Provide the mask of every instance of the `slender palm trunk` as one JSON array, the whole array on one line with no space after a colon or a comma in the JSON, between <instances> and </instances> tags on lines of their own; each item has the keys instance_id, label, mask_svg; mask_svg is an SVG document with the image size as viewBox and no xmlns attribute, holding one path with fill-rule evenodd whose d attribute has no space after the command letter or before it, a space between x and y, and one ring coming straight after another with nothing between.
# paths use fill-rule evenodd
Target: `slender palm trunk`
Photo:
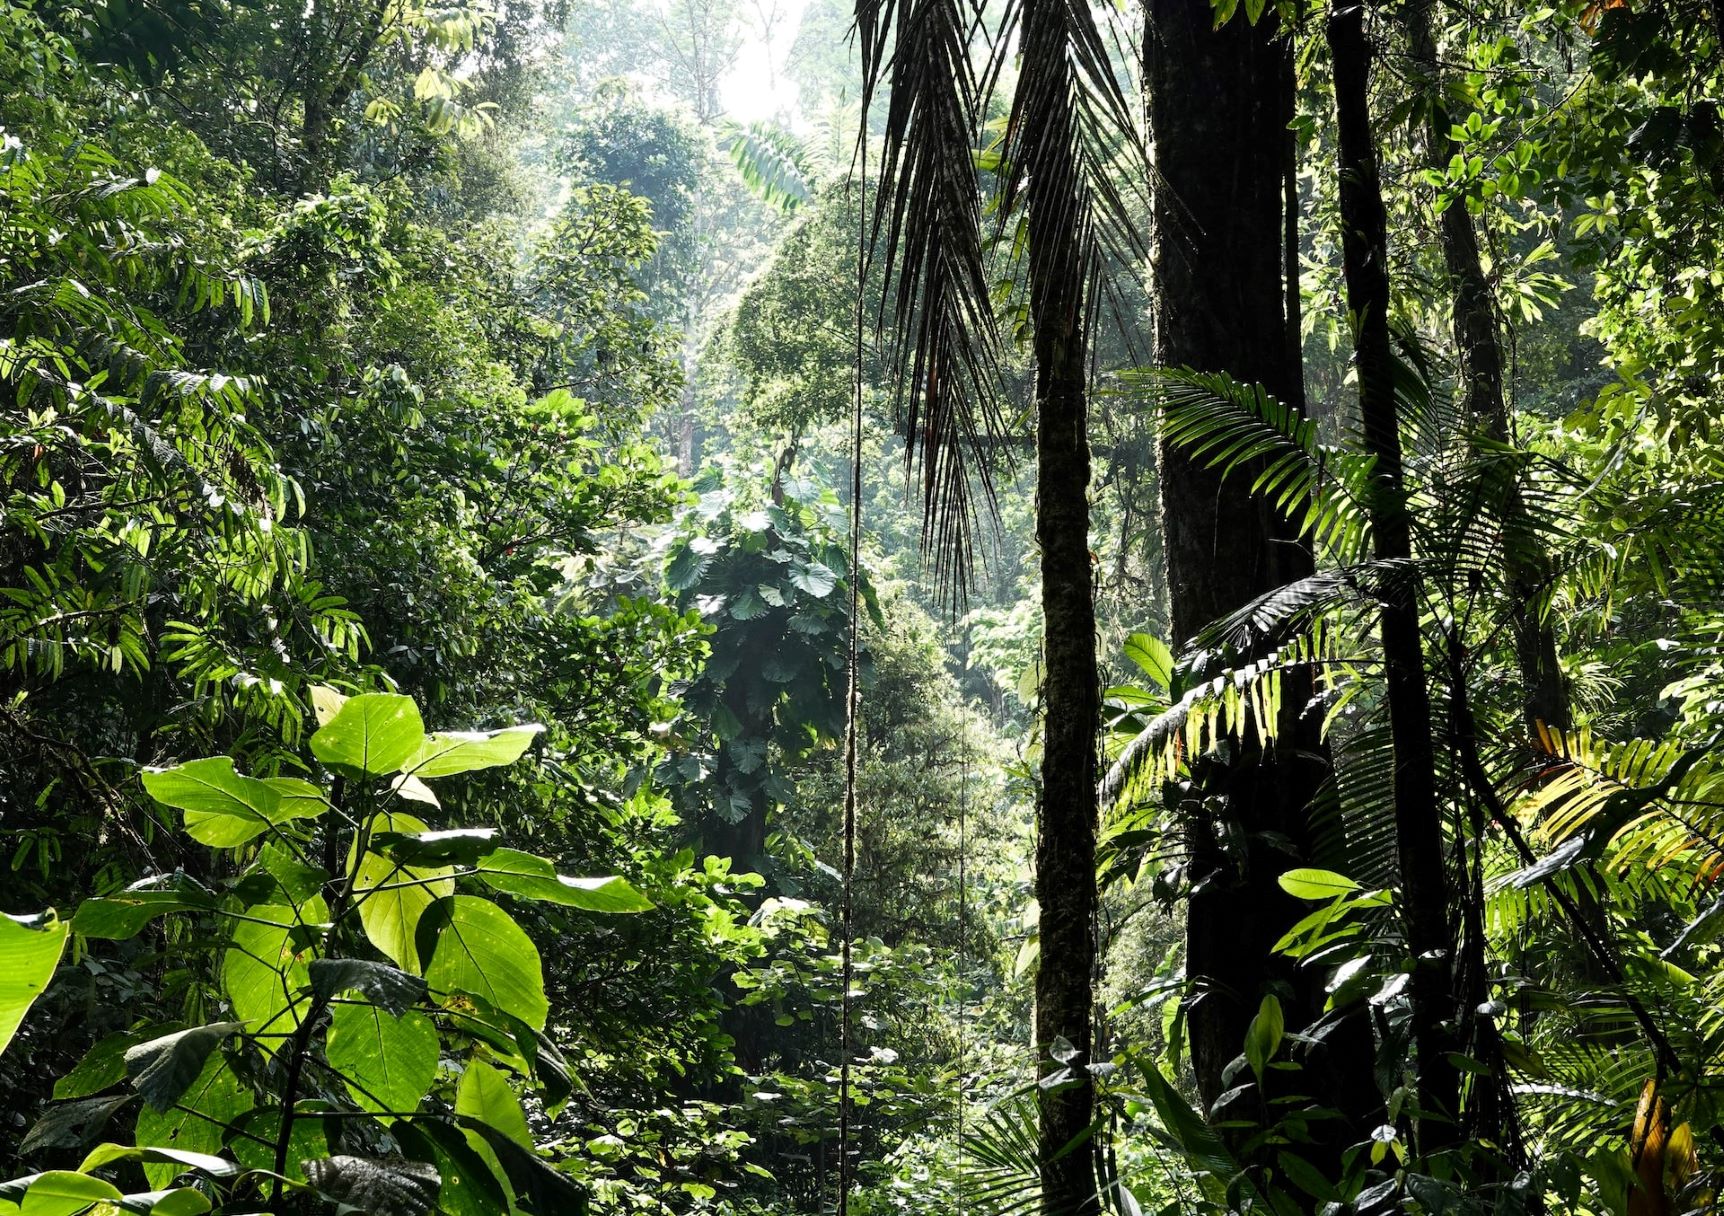
<instances>
[{"instance_id":1,"label":"slender palm trunk","mask_svg":"<svg viewBox=\"0 0 1724 1216\"><path fill-rule=\"evenodd\" d=\"M1216 29L1208 0L1150 0L1145 44L1150 130L1156 170L1152 201L1153 355L1156 364L1225 372L1242 382L1261 384L1295 408L1303 403L1297 271L1297 198L1292 186L1294 97L1289 44L1269 20L1254 27L1240 19ZM1247 730L1225 757L1200 764L1204 795L1187 816L1194 887L1187 909L1187 976L1203 982L1207 994L1191 1008L1189 1038L1199 1091L1208 1108L1228 1089L1223 1073L1241 1052L1250 1020L1270 987L1294 994L1284 1011L1292 1028L1307 1028L1322 1014L1325 995L1317 976L1274 954L1274 943L1307 909L1280 890L1278 875L1302 863L1309 805L1323 780L1326 752L1315 718L1302 713L1313 692L1308 674L1288 672L1276 747L1265 752ZM1237 478L1224 484L1218 471L1164 441L1160 453L1160 486L1173 633L1183 644L1206 625L1265 593L1313 572L1314 560L1291 522ZM1338 1173L1340 1151L1369 1130L1364 1120L1381 1107L1372 1075L1371 1030L1360 1017L1332 1031L1330 1049L1313 1052L1293 1086L1343 1113L1324 1155ZM1211 1111L1218 1118L1262 1117L1261 1094L1239 1108ZM1223 844L1243 841L1243 857Z\"/></svg>"},{"instance_id":2,"label":"slender palm trunk","mask_svg":"<svg viewBox=\"0 0 1724 1216\"><path fill-rule=\"evenodd\" d=\"M1059 84L1067 79L1064 0L1028 0L1024 11L1024 79L1044 82L1024 108L1025 120L1039 125L1026 187L1026 212L1031 234L1030 295L1036 362L1037 448L1037 539L1040 546L1044 624L1044 733L1035 882L1040 909L1040 962L1036 979L1035 1041L1044 1072L1070 1067L1071 1084L1040 1089L1039 1155L1044 1216L1078 1216L1098 1210L1093 1138L1089 1135L1095 1100L1090 1076L1096 897L1095 870L1097 751L1100 705L1088 500L1090 453L1087 432L1087 343L1084 292L1088 260L1083 245L1070 91Z\"/></svg>"},{"instance_id":3,"label":"slender palm trunk","mask_svg":"<svg viewBox=\"0 0 1724 1216\"><path fill-rule=\"evenodd\" d=\"M1413 548L1405 489L1389 325L1390 287L1387 265L1387 224L1369 108L1370 48L1364 25L1365 6L1357 0L1336 0L1326 23L1336 98L1340 206L1348 306L1353 318L1364 446L1377 458L1371 508L1375 558L1400 566L1382 579L1380 625L1394 757L1395 820L1403 918L1413 965L1410 987L1419 1115L1417 1126L1420 1151L1428 1153L1453 1141L1459 1089L1458 1072L1450 1056L1458 1046L1448 1025L1452 1003L1448 986L1451 941L1448 929L1448 889L1436 787L1432 716L1425 670L1416 578L1408 567Z\"/></svg>"}]
</instances>

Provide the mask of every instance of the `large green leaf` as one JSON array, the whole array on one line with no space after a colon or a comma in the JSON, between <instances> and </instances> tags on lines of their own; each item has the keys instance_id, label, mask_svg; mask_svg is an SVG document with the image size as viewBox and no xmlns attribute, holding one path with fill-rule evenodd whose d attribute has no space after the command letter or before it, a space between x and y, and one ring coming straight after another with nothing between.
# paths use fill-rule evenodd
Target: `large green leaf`
<instances>
[{"instance_id":1,"label":"large green leaf","mask_svg":"<svg viewBox=\"0 0 1724 1216\"><path fill-rule=\"evenodd\" d=\"M469 1061L457 1085L455 1108L457 1113L480 1120L529 1150L533 1149L533 1140L520 1102L503 1073L484 1061L476 1059Z\"/></svg>"},{"instance_id":2,"label":"large green leaf","mask_svg":"<svg viewBox=\"0 0 1724 1216\"><path fill-rule=\"evenodd\" d=\"M1326 870L1307 868L1297 868L1286 871L1278 877L1278 882L1282 889L1297 898L1311 900L1324 900L1347 895L1361 889L1358 883L1340 874Z\"/></svg>"},{"instance_id":3,"label":"large green leaf","mask_svg":"<svg viewBox=\"0 0 1724 1216\"><path fill-rule=\"evenodd\" d=\"M0 1053L8 1046L29 1007L47 986L58 964L68 933L68 925L49 912L33 917L18 917L0 913Z\"/></svg>"},{"instance_id":4,"label":"large green leaf","mask_svg":"<svg viewBox=\"0 0 1724 1216\"><path fill-rule=\"evenodd\" d=\"M420 927L421 939L436 934L425 976L433 991L447 999L463 992L478 996L497 1008L517 1016L537 1030L543 1028L549 1011L539 953L524 930L504 911L485 898L457 894L437 901Z\"/></svg>"},{"instance_id":5,"label":"large green leaf","mask_svg":"<svg viewBox=\"0 0 1724 1216\"><path fill-rule=\"evenodd\" d=\"M121 1192L109 1182L90 1175L67 1170L52 1170L30 1177L18 1207L19 1216L72 1216L98 1203L115 1203L121 1198Z\"/></svg>"},{"instance_id":6,"label":"large green leaf","mask_svg":"<svg viewBox=\"0 0 1724 1216\"><path fill-rule=\"evenodd\" d=\"M439 732L426 737L415 754L403 767L405 771L421 778L432 778L511 764L518 760L544 728L536 723L487 732Z\"/></svg>"},{"instance_id":7,"label":"large green leaf","mask_svg":"<svg viewBox=\"0 0 1724 1216\"><path fill-rule=\"evenodd\" d=\"M439 1209L451 1216L494 1216L511 1208L512 1201L502 1177L500 1164L494 1169L468 1142L464 1133L452 1124L437 1119L415 1124L397 1123L391 1130L406 1156L435 1165L442 1179L438 1202Z\"/></svg>"},{"instance_id":8,"label":"large green leaf","mask_svg":"<svg viewBox=\"0 0 1724 1216\"><path fill-rule=\"evenodd\" d=\"M214 1155L222 1149L227 1130L256 1104L252 1093L235 1074L222 1053L214 1052L204 1060L199 1073L178 1097L177 1104L161 1110L146 1104L139 1114L134 1135L140 1145L165 1151L159 1158L142 1160L143 1173L152 1187L165 1187L187 1167L198 1163L176 1154Z\"/></svg>"},{"instance_id":9,"label":"large green leaf","mask_svg":"<svg viewBox=\"0 0 1724 1216\"><path fill-rule=\"evenodd\" d=\"M157 878L147 879L112 896L89 899L80 904L72 920L73 930L88 937L123 941L134 936L154 917L177 912L209 910L217 906L218 899L212 892L184 874L177 874L167 880Z\"/></svg>"},{"instance_id":10,"label":"large green leaf","mask_svg":"<svg viewBox=\"0 0 1724 1216\"><path fill-rule=\"evenodd\" d=\"M367 1110L396 1113L413 1112L434 1081L439 1061L439 1039L430 1019L413 1010L396 1017L373 1005L337 1004L333 1009L325 1047L329 1064L343 1075L356 1102Z\"/></svg>"},{"instance_id":11,"label":"large green leaf","mask_svg":"<svg viewBox=\"0 0 1724 1216\"><path fill-rule=\"evenodd\" d=\"M114 1115L134 1100L133 1094L122 1094L55 1103L47 1108L35 1122L16 1150L21 1157L28 1158L46 1149L81 1147L105 1128Z\"/></svg>"},{"instance_id":12,"label":"large green leaf","mask_svg":"<svg viewBox=\"0 0 1724 1216\"><path fill-rule=\"evenodd\" d=\"M799 589L816 598L823 598L831 593L837 584L839 577L835 572L820 562L816 561L805 564L796 564L791 567L789 574L790 581Z\"/></svg>"},{"instance_id":13,"label":"large green leaf","mask_svg":"<svg viewBox=\"0 0 1724 1216\"><path fill-rule=\"evenodd\" d=\"M285 777L264 778L265 783L276 792L280 801L275 823L295 818L313 818L321 816L330 808L323 790L314 783L299 778Z\"/></svg>"},{"instance_id":14,"label":"large green leaf","mask_svg":"<svg viewBox=\"0 0 1724 1216\"><path fill-rule=\"evenodd\" d=\"M339 765L378 777L399 770L416 753L424 739L423 723L418 709L411 698L393 694L369 693L348 698L324 726L313 735L309 744L314 755L326 764Z\"/></svg>"},{"instance_id":15,"label":"large green leaf","mask_svg":"<svg viewBox=\"0 0 1724 1216\"><path fill-rule=\"evenodd\" d=\"M238 1172L239 1167L235 1163L214 1155L153 1145L137 1146L107 1142L92 1148L78 1167L81 1172L88 1172L121 1161L163 1162L179 1166L182 1171L192 1169L213 1177L228 1177Z\"/></svg>"},{"instance_id":16,"label":"large green leaf","mask_svg":"<svg viewBox=\"0 0 1724 1216\"><path fill-rule=\"evenodd\" d=\"M464 1116L457 1116L462 1126L472 1133L468 1141L480 1140L499 1163L521 1205L538 1216L586 1216L588 1204L586 1191L565 1173L553 1167L535 1153L524 1148L511 1137L487 1123Z\"/></svg>"},{"instance_id":17,"label":"large green leaf","mask_svg":"<svg viewBox=\"0 0 1724 1216\"><path fill-rule=\"evenodd\" d=\"M470 866L480 857L492 850L497 831L491 828L457 828L413 833L388 831L373 833L371 849L404 864L420 866L449 864L463 866Z\"/></svg>"},{"instance_id":18,"label":"large green leaf","mask_svg":"<svg viewBox=\"0 0 1724 1216\"><path fill-rule=\"evenodd\" d=\"M303 991L308 985L311 947L305 926L323 922L328 914L319 896L301 905L299 915L290 906L256 905L245 909L246 920L237 922L222 961L222 981L236 1016L247 1024L250 1031L267 1037L260 1039L266 1050L272 1050L283 1041L280 1037L295 1030L311 997Z\"/></svg>"},{"instance_id":19,"label":"large green leaf","mask_svg":"<svg viewBox=\"0 0 1724 1216\"><path fill-rule=\"evenodd\" d=\"M387 856L367 851L357 868L355 892L363 928L374 946L406 971L422 973L422 960L416 948L416 930L423 912L439 898L454 894L453 868L445 867L415 867L404 865ZM375 815L371 825L372 832L410 834L427 832L425 823L412 815L397 812Z\"/></svg>"},{"instance_id":20,"label":"large green leaf","mask_svg":"<svg viewBox=\"0 0 1724 1216\"><path fill-rule=\"evenodd\" d=\"M368 1000L397 1016L418 1002L425 994L427 987L423 979L385 963L356 959L315 959L309 965L310 981L314 994L327 1000L345 991L357 991Z\"/></svg>"},{"instance_id":21,"label":"large green leaf","mask_svg":"<svg viewBox=\"0 0 1724 1216\"><path fill-rule=\"evenodd\" d=\"M243 1029L243 1023L228 1021L182 1030L141 1043L127 1049L124 1056L126 1071L148 1107L157 1111L167 1110L176 1104L194 1081L208 1070L209 1062L222 1042Z\"/></svg>"},{"instance_id":22,"label":"large green leaf","mask_svg":"<svg viewBox=\"0 0 1724 1216\"><path fill-rule=\"evenodd\" d=\"M269 829L273 825L290 819L321 813L321 794L313 807L300 791L291 788L284 802L284 790L271 782L237 774L232 758L220 755L167 768L146 770L141 777L145 788L156 801L184 812L186 832L200 843L217 848L238 847Z\"/></svg>"},{"instance_id":23,"label":"large green leaf","mask_svg":"<svg viewBox=\"0 0 1724 1216\"><path fill-rule=\"evenodd\" d=\"M229 1150L246 1169L273 1170L276 1143L281 1133L282 1113L281 1109L261 1108L242 1116L229 1143ZM305 1180L304 1163L330 1155L330 1121L319 1116L329 1104L319 1101L302 1101L296 1105L296 1114L290 1130L286 1175L293 1180Z\"/></svg>"},{"instance_id":24,"label":"large green leaf","mask_svg":"<svg viewBox=\"0 0 1724 1216\"><path fill-rule=\"evenodd\" d=\"M557 874L552 863L546 859L513 849L498 849L483 857L477 864L478 876L494 889L518 897L549 902L599 913L634 913L653 909L653 903L621 877L576 878Z\"/></svg>"},{"instance_id":25,"label":"large green leaf","mask_svg":"<svg viewBox=\"0 0 1724 1216\"><path fill-rule=\"evenodd\" d=\"M132 1046L158 1036L156 1032L170 1030L170 1025L110 1034L91 1047L75 1068L54 1082L53 1097L57 1100L77 1099L95 1094L123 1080L126 1075L125 1054Z\"/></svg>"}]
</instances>

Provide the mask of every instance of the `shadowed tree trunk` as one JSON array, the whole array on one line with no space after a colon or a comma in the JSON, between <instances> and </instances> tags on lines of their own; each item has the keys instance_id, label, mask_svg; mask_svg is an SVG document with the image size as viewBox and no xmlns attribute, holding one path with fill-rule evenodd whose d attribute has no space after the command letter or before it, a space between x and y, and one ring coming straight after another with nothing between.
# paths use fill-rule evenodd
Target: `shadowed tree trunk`
<instances>
[{"instance_id":1,"label":"shadowed tree trunk","mask_svg":"<svg viewBox=\"0 0 1724 1216\"><path fill-rule=\"evenodd\" d=\"M1145 45L1150 131L1156 172L1152 205L1153 357L1157 365L1226 373L1242 383L1258 383L1290 406L1303 406L1297 282L1297 196L1293 176L1293 84L1290 47L1270 18L1253 27L1241 18L1216 29L1208 0L1150 0ZM1190 1010L1190 1043L1199 1091L1208 1109L1227 1088L1223 1071L1243 1050L1246 1030L1270 984L1285 983L1295 995L1284 1016L1292 1029L1315 1023L1324 1008L1321 984L1272 951L1276 940L1310 908L1282 892L1276 878L1303 860L1308 807L1326 773L1318 716L1302 713L1314 691L1308 673L1285 674L1278 745L1267 754L1251 736L1233 740L1229 755L1199 765L1199 794L1187 810L1193 886L1187 913L1187 974L1207 989ZM1236 475L1223 485L1221 472L1163 441L1160 458L1160 484L1174 640L1183 646L1208 624L1275 588L1313 573L1313 558L1292 524ZM1340 1149L1362 1137L1380 1103L1373 1079L1370 1029L1360 1016L1330 1031L1327 1049L1315 1052L1294 1085L1347 1117L1326 1136L1325 1164L1338 1171ZM1261 1117L1255 1095L1242 1108L1212 1112L1219 1117Z\"/></svg>"},{"instance_id":2,"label":"shadowed tree trunk","mask_svg":"<svg viewBox=\"0 0 1724 1216\"><path fill-rule=\"evenodd\" d=\"M1435 755L1415 575L1403 567L1381 577L1379 622L1394 756L1393 791L1402 916L1413 965L1410 988L1418 1102L1418 1148L1426 1154L1454 1141L1459 1087L1458 1072L1450 1056L1459 1046L1450 1026L1448 893L1435 781ZM1370 47L1364 27L1365 6L1354 0L1336 0L1325 25L1334 75L1343 262L1354 332L1363 442L1376 461L1370 508L1376 561L1404 566L1412 557L1389 326L1390 288L1387 265L1387 224L1369 108Z\"/></svg>"},{"instance_id":3,"label":"shadowed tree trunk","mask_svg":"<svg viewBox=\"0 0 1724 1216\"><path fill-rule=\"evenodd\" d=\"M1035 1036L1043 1071L1072 1068L1072 1084L1039 1089L1039 1152L1044 1216L1071 1216L1098 1211L1093 1141L1088 1138L1095 1098L1090 1074L1096 899L1097 741L1100 709L1088 500L1090 454L1087 433L1087 351L1084 291L1088 261L1083 244L1078 172L1072 160L1074 121L1063 58L1068 53L1064 0L1027 0L1024 16L1024 78L1047 82L1024 106L1024 120L1038 124L1034 145L1038 162L1028 167L1025 204L1031 235L1030 296L1036 363L1037 447L1037 522L1044 621L1044 729L1035 884L1040 910L1040 961L1036 976Z\"/></svg>"},{"instance_id":4,"label":"shadowed tree trunk","mask_svg":"<svg viewBox=\"0 0 1724 1216\"><path fill-rule=\"evenodd\" d=\"M1512 440L1504 372L1505 363L1491 287L1484 271L1477 236L1468 209L1457 201L1439 215L1439 238L1452 304L1452 329L1468 423L1474 432L1499 444ZM1567 692L1558 658L1553 629L1540 612L1549 590L1549 558L1530 529L1518 481L1509 481L1501 505L1506 534L1504 568L1516 656L1522 680L1523 711L1529 730L1536 732L1538 723L1564 730L1571 724ZM1445 85L1431 16L1436 0L1418 0L1406 9L1411 54L1425 78L1425 151L1428 164L1439 172L1448 166L1451 122L1446 106Z\"/></svg>"}]
</instances>

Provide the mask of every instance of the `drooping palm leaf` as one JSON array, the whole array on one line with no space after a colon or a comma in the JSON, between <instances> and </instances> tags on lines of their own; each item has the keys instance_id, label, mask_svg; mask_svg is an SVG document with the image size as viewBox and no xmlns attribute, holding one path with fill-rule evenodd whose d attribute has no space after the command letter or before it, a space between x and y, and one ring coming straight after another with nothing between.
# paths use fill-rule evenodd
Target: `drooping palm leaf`
<instances>
[{"instance_id":1,"label":"drooping palm leaf","mask_svg":"<svg viewBox=\"0 0 1724 1216\"><path fill-rule=\"evenodd\" d=\"M864 76L864 111L882 85L890 87L870 223L870 248L882 260L890 322L902 360L897 369L896 398L908 458L922 460L923 542L941 570L960 586L966 581L974 514L971 493L973 476L991 505L990 457L1005 429L999 402L1000 339L991 302L982 230L982 195L973 155L982 101L971 57L971 38L980 14L963 0L857 0L856 13Z\"/></svg>"}]
</instances>

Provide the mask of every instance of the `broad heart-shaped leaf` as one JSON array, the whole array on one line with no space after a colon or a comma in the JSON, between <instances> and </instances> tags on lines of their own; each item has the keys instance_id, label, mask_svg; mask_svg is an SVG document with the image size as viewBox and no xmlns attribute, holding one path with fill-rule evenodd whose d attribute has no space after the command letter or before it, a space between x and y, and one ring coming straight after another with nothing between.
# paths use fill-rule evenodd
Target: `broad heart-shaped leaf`
<instances>
[{"instance_id":1,"label":"broad heart-shaped leaf","mask_svg":"<svg viewBox=\"0 0 1724 1216\"><path fill-rule=\"evenodd\" d=\"M222 958L222 981L235 1013L271 1052L284 1041L281 1037L295 1030L310 997L302 991L309 983L310 944L305 926L322 923L329 916L320 896L301 903L299 915L290 907L278 905L255 905L245 910L246 920L236 922L229 945Z\"/></svg>"},{"instance_id":2,"label":"broad heart-shaped leaf","mask_svg":"<svg viewBox=\"0 0 1724 1216\"><path fill-rule=\"evenodd\" d=\"M282 822L289 819L319 817L330 808L323 790L314 783L299 778L287 777L264 778L265 783L279 795L280 803L275 822Z\"/></svg>"},{"instance_id":3,"label":"broad heart-shaped leaf","mask_svg":"<svg viewBox=\"0 0 1724 1216\"><path fill-rule=\"evenodd\" d=\"M421 778L433 778L511 764L520 758L545 727L537 724L529 724L488 732L441 732L427 736L411 760L403 766L404 771Z\"/></svg>"},{"instance_id":4,"label":"broad heart-shaped leaf","mask_svg":"<svg viewBox=\"0 0 1724 1216\"><path fill-rule=\"evenodd\" d=\"M558 875L549 860L513 849L498 849L478 860L477 875L493 889L518 897L543 901L600 913L634 913L653 909L653 903L621 877L577 878Z\"/></svg>"},{"instance_id":5,"label":"broad heart-shaped leaf","mask_svg":"<svg viewBox=\"0 0 1724 1216\"><path fill-rule=\"evenodd\" d=\"M282 790L269 782L236 773L231 757L217 756L167 768L146 770L141 777L145 788L157 802L185 812L185 830L195 840L210 847L229 848L245 844L275 824L321 811L309 808L302 796L295 794L284 808Z\"/></svg>"},{"instance_id":6,"label":"broad heart-shaped leaf","mask_svg":"<svg viewBox=\"0 0 1724 1216\"><path fill-rule=\"evenodd\" d=\"M425 976L433 991L448 1001L462 993L472 994L542 1030L549 1011L539 953L526 933L507 913L486 898L456 894L440 900L430 908L419 926L420 950L425 954L428 941L433 941Z\"/></svg>"},{"instance_id":7,"label":"broad heart-shaped leaf","mask_svg":"<svg viewBox=\"0 0 1724 1216\"><path fill-rule=\"evenodd\" d=\"M144 1147L163 1151L163 1155L144 1158L141 1169L152 1187L168 1186L190 1163L178 1154L212 1155L221 1151L228 1128L255 1106L254 1096L235 1074L221 1052L212 1053L174 1107L159 1111L147 1105L140 1111L133 1137Z\"/></svg>"},{"instance_id":8,"label":"broad heart-shaped leaf","mask_svg":"<svg viewBox=\"0 0 1724 1216\"><path fill-rule=\"evenodd\" d=\"M425 734L419 710L411 698L394 694L368 693L348 698L329 721L312 736L309 744L314 755L325 764L339 765L377 777L399 771L421 746Z\"/></svg>"},{"instance_id":9,"label":"broad heart-shaped leaf","mask_svg":"<svg viewBox=\"0 0 1724 1216\"><path fill-rule=\"evenodd\" d=\"M671 591L680 593L690 590L699 584L713 560L712 552L698 552L690 545L684 545L673 554L666 568L666 584Z\"/></svg>"},{"instance_id":10,"label":"broad heart-shaped leaf","mask_svg":"<svg viewBox=\"0 0 1724 1216\"><path fill-rule=\"evenodd\" d=\"M218 900L214 894L186 875L179 873L166 878L145 879L112 896L89 899L80 904L73 917L71 928L87 937L114 940L126 940L136 935L155 917L176 912L209 910L217 906Z\"/></svg>"},{"instance_id":11,"label":"broad heart-shaped leaf","mask_svg":"<svg viewBox=\"0 0 1724 1216\"><path fill-rule=\"evenodd\" d=\"M789 573L790 581L799 589L816 598L823 598L832 592L838 581L838 575L822 563L815 561L804 565L799 563L792 566Z\"/></svg>"},{"instance_id":12,"label":"broad heart-shaped leaf","mask_svg":"<svg viewBox=\"0 0 1724 1216\"><path fill-rule=\"evenodd\" d=\"M7 1048L29 1007L47 986L58 964L68 933L68 925L49 912L34 917L17 917L0 913L0 1053Z\"/></svg>"},{"instance_id":13,"label":"broad heart-shaped leaf","mask_svg":"<svg viewBox=\"0 0 1724 1216\"><path fill-rule=\"evenodd\" d=\"M427 986L422 978L405 972L392 965L368 960L350 959L316 959L309 964L309 978L314 995L327 999L349 990L358 991L369 1001L397 1016L425 996Z\"/></svg>"},{"instance_id":14,"label":"broad heart-shaped leaf","mask_svg":"<svg viewBox=\"0 0 1724 1216\"><path fill-rule=\"evenodd\" d=\"M372 1216L422 1216L436 1203L441 1179L433 1166L400 1158L375 1158L339 1155L304 1163L305 1174L311 1185L328 1199Z\"/></svg>"},{"instance_id":15,"label":"broad heart-shaped leaf","mask_svg":"<svg viewBox=\"0 0 1724 1216\"><path fill-rule=\"evenodd\" d=\"M244 1028L242 1023L228 1020L176 1032L133 1046L125 1052L126 1071L148 1107L157 1111L164 1111L174 1106L199 1077L206 1072L212 1056L221 1042Z\"/></svg>"},{"instance_id":16,"label":"broad heart-shaped leaf","mask_svg":"<svg viewBox=\"0 0 1724 1216\"><path fill-rule=\"evenodd\" d=\"M1309 900L1323 900L1347 895L1361 889L1358 883L1349 878L1331 871L1308 868L1297 868L1286 871L1278 877L1278 882L1284 891L1297 898Z\"/></svg>"},{"instance_id":17,"label":"broad heart-shaped leaf","mask_svg":"<svg viewBox=\"0 0 1724 1216\"><path fill-rule=\"evenodd\" d=\"M457 1113L483 1122L527 1149L532 1150L533 1142L521 1104L504 1074L483 1060L470 1060L457 1084L455 1107Z\"/></svg>"},{"instance_id":18,"label":"broad heart-shaped leaf","mask_svg":"<svg viewBox=\"0 0 1724 1216\"><path fill-rule=\"evenodd\" d=\"M373 1005L339 1004L333 1007L326 1043L327 1062L342 1074L355 1101L366 1110L396 1114L413 1112L435 1079L439 1058L439 1040L432 1022L420 1012L408 1011L397 1018Z\"/></svg>"},{"instance_id":19,"label":"broad heart-shaped leaf","mask_svg":"<svg viewBox=\"0 0 1724 1216\"><path fill-rule=\"evenodd\" d=\"M454 894L453 869L446 867L412 867L368 850L357 867L355 890L362 924L372 945L406 971L422 974L423 961L416 947L416 929L425 910L439 898ZM400 812L375 815L371 825L372 833L424 834L427 825L414 816Z\"/></svg>"}]
</instances>

